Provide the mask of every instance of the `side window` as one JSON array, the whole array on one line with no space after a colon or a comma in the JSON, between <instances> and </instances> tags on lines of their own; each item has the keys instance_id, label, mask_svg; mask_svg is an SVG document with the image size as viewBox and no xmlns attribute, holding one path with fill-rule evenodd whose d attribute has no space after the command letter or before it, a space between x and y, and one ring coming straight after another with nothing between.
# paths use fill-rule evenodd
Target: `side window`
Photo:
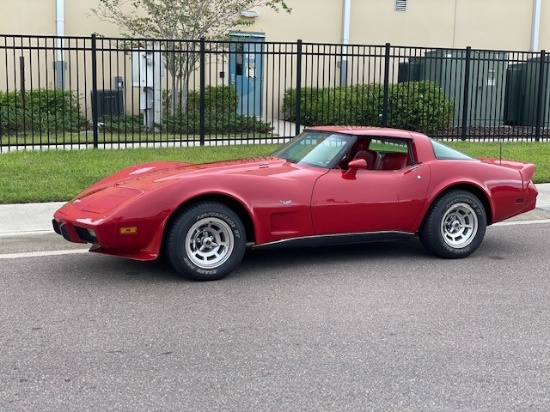
<instances>
[{"instance_id":1,"label":"side window","mask_svg":"<svg viewBox=\"0 0 550 412\"><path fill-rule=\"evenodd\" d=\"M396 170L400 170L414 163L414 159L411 155L410 145L410 141L399 139L380 139L374 138L370 141L369 149L378 152L378 157L376 170L391 171Z\"/></svg>"},{"instance_id":2,"label":"side window","mask_svg":"<svg viewBox=\"0 0 550 412\"><path fill-rule=\"evenodd\" d=\"M375 150L380 153L379 154L383 155L389 153L404 153L409 154L409 147L408 142L404 141L394 140L388 140L372 139L368 149Z\"/></svg>"}]
</instances>

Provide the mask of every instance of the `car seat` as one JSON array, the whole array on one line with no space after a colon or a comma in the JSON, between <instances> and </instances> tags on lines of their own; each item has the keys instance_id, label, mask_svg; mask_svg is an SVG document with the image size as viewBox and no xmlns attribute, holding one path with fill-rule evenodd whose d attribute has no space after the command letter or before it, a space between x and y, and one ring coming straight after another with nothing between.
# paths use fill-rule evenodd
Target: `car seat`
<instances>
[{"instance_id":1,"label":"car seat","mask_svg":"<svg viewBox=\"0 0 550 412\"><path fill-rule=\"evenodd\" d=\"M401 169L405 167L409 164L409 158L408 154L404 153L386 153L382 158L379 166L379 170L397 170Z\"/></svg>"},{"instance_id":2,"label":"car seat","mask_svg":"<svg viewBox=\"0 0 550 412\"><path fill-rule=\"evenodd\" d=\"M377 167L377 163L379 156L377 152L366 148L364 143L355 143L346 156L339 164L340 169L348 170L348 165L351 160L360 159L364 159L367 163L367 169L372 170Z\"/></svg>"}]
</instances>

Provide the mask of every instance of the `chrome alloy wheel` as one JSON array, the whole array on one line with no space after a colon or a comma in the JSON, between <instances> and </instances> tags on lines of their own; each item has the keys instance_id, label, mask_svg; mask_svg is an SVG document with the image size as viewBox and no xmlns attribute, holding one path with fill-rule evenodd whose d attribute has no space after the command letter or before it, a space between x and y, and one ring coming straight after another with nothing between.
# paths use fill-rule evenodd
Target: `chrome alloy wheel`
<instances>
[{"instance_id":1,"label":"chrome alloy wheel","mask_svg":"<svg viewBox=\"0 0 550 412\"><path fill-rule=\"evenodd\" d=\"M187 255L193 264L203 269L211 269L216 268L223 264L231 255L234 248L234 236L231 227L224 221L215 217L208 217L199 220L191 226L187 233L185 243L185 247Z\"/></svg>"},{"instance_id":2,"label":"chrome alloy wheel","mask_svg":"<svg viewBox=\"0 0 550 412\"><path fill-rule=\"evenodd\" d=\"M459 249L468 246L474 239L478 230L478 218L474 209L467 203L455 203L446 212L441 222L441 234L445 243L452 248Z\"/></svg>"}]
</instances>

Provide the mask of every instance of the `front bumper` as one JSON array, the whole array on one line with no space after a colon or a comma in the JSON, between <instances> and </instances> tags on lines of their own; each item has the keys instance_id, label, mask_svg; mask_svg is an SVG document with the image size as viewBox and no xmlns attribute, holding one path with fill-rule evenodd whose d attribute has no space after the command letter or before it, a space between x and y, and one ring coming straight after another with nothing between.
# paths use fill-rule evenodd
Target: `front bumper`
<instances>
[{"instance_id":1,"label":"front bumper","mask_svg":"<svg viewBox=\"0 0 550 412\"><path fill-rule=\"evenodd\" d=\"M96 244L98 241L95 232L91 229L75 226L67 222L60 222L53 218L52 223L53 228L56 233L61 235L68 241L75 243L87 243Z\"/></svg>"}]
</instances>

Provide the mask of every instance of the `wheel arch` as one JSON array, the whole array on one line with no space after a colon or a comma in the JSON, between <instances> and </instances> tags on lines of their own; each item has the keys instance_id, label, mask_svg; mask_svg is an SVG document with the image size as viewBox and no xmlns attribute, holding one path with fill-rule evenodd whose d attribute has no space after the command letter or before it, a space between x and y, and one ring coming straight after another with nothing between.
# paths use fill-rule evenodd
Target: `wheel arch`
<instances>
[{"instance_id":1,"label":"wheel arch","mask_svg":"<svg viewBox=\"0 0 550 412\"><path fill-rule=\"evenodd\" d=\"M204 194L187 200L178 206L171 214L166 222L164 229L164 234L161 247L163 249L165 242L166 230L171 224L174 219L185 209L194 204L206 201L216 202L224 205L230 208L241 220L245 228L247 242L255 242L255 227L251 215L245 206L240 202L231 196L220 194Z\"/></svg>"},{"instance_id":2,"label":"wheel arch","mask_svg":"<svg viewBox=\"0 0 550 412\"><path fill-rule=\"evenodd\" d=\"M437 200L448 193L455 190L461 190L469 192L478 198L482 204L486 215L487 221L487 225L491 225L493 220L493 215L491 203L487 194L483 189L478 186L474 184L468 183L461 183L446 187L443 191L442 189L431 201L429 206L426 210L421 222L420 227L423 225L425 220L429 214L429 212L433 207Z\"/></svg>"}]
</instances>

